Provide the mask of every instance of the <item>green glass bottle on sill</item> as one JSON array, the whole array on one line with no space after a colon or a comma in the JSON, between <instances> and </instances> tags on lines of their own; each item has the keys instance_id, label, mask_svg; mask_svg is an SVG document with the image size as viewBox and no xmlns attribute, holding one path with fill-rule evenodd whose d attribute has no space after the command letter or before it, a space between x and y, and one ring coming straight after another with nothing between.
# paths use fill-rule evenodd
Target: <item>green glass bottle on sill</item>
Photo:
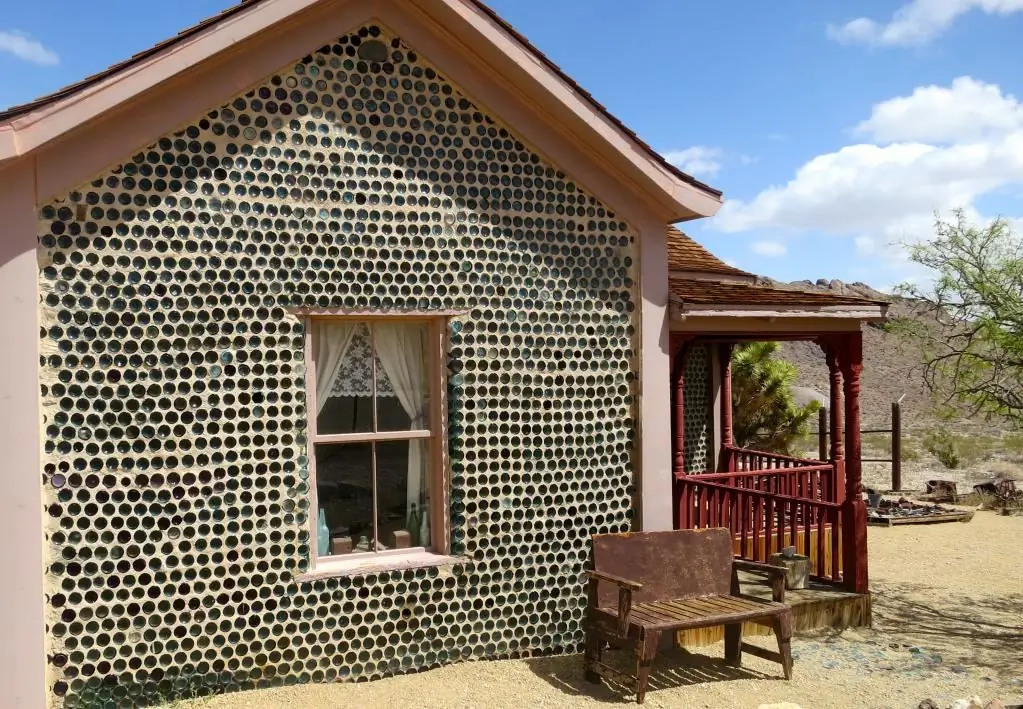
<instances>
[{"instance_id":1,"label":"green glass bottle on sill","mask_svg":"<svg viewBox=\"0 0 1023 709\"><path fill-rule=\"evenodd\" d=\"M318 556L326 556L330 554L330 531L326 519L326 515L324 509L320 507L318 515L317 536L317 544Z\"/></svg>"},{"instance_id":2,"label":"green glass bottle on sill","mask_svg":"<svg viewBox=\"0 0 1023 709\"><path fill-rule=\"evenodd\" d=\"M411 546L417 547L421 545L420 531L421 519L421 514L416 503L411 503L409 509L408 516L406 522L406 528L411 538Z\"/></svg>"}]
</instances>

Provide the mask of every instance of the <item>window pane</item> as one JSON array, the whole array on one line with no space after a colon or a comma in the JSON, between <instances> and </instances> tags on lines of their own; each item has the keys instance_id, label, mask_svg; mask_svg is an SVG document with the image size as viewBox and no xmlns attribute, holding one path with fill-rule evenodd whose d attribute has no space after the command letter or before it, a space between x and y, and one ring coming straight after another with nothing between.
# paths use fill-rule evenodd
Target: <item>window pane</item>
<instances>
[{"instance_id":1,"label":"window pane","mask_svg":"<svg viewBox=\"0 0 1023 709\"><path fill-rule=\"evenodd\" d=\"M380 529L380 540L386 548L430 547L429 490L429 481L427 473L429 469L430 449L428 440L377 442L377 471L378 517Z\"/></svg>"},{"instance_id":2,"label":"window pane","mask_svg":"<svg viewBox=\"0 0 1023 709\"><path fill-rule=\"evenodd\" d=\"M317 433L321 435L372 431L372 358L369 331L365 324L341 320L314 321L314 361L317 377Z\"/></svg>"},{"instance_id":3,"label":"window pane","mask_svg":"<svg viewBox=\"0 0 1023 709\"><path fill-rule=\"evenodd\" d=\"M373 536L372 461L372 445L368 443L353 444L315 445L317 497L317 548L320 556L372 551Z\"/></svg>"},{"instance_id":4,"label":"window pane","mask_svg":"<svg viewBox=\"0 0 1023 709\"><path fill-rule=\"evenodd\" d=\"M377 431L414 430L428 430L430 426L428 393L430 376L427 352L428 324L420 322L376 321L372 325L377 358Z\"/></svg>"}]
</instances>

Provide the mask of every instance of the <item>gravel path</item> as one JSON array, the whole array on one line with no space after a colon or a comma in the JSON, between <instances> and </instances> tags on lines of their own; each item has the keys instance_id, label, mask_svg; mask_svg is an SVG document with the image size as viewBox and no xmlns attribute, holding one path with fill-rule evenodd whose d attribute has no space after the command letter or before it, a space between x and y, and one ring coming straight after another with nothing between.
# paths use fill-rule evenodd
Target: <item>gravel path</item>
<instances>
[{"instance_id":1,"label":"gravel path","mask_svg":"<svg viewBox=\"0 0 1023 709\"><path fill-rule=\"evenodd\" d=\"M761 703L791 701L807 709L913 709L927 696L944 706L961 697L999 698L1007 704L1023 702L1023 517L1002 517L979 511L971 523L869 529L870 570L873 593L875 629L808 635L795 640L795 674L791 683L780 679L777 665L747 655L742 671L723 666L721 645L701 648L697 654L666 650L659 655L645 706L655 708L756 709ZM612 688L591 685L583 681L580 656L460 664L423 673L358 684L311 685L240 693L178 703L174 709L336 709L352 707L471 709L565 708L636 704ZM751 642L771 646L772 638L754 638Z\"/></svg>"}]
</instances>

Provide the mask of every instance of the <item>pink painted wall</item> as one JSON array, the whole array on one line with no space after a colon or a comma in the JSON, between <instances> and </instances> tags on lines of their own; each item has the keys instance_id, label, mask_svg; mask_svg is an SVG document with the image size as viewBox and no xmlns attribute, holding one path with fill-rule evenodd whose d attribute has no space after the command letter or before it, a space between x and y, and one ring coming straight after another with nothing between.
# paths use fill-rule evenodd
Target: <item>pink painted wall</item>
<instances>
[{"instance_id":1,"label":"pink painted wall","mask_svg":"<svg viewBox=\"0 0 1023 709\"><path fill-rule=\"evenodd\" d=\"M654 218L648 218L640 225L641 283L640 346L641 350L639 423L640 467L639 473L640 507L638 511L642 530L669 530L673 528L672 501L669 327L668 322L669 291L665 226Z\"/></svg>"},{"instance_id":2,"label":"pink painted wall","mask_svg":"<svg viewBox=\"0 0 1023 709\"><path fill-rule=\"evenodd\" d=\"M46 705L45 676L43 571L43 514L40 490L38 379L38 318L34 163L27 159L14 168L0 171L0 321L3 325L3 343L0 349L0 450L3 456L3 493L0 497L0 557L4 564L4 582L0 587L0 628L4 629L0 646L0 707L7 709L40 709Z\"/></svg>"}]
</instances>

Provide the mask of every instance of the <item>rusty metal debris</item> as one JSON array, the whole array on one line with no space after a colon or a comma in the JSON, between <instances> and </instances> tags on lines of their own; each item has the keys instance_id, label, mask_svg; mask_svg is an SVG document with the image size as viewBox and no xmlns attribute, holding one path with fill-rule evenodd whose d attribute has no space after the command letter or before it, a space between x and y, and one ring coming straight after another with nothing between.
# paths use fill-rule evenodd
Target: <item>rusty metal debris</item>
<instances>
[{"instance_id":1,"label":"rusty metal debris","mask_svg":"<svg viewBox=\"0 0 1023 709\"><path fill-rule=\"evenodd\" d=\"M915 503L903 497L896 501L883 499L875 506L868 506L868 524L880 526L889 526L907 524L922 524L957 521L962 522L969 522L975 514L971 511L958 510L935 505L921 504Z\"/></svg>"},{"instance_id":2,"label":"rusty metal debris","mask_svg":"<svg viewBox=\"0 0 1023 709\"><path fill-rule=\"evenodd\" d=\"M1023 511L1023 490L1018 489L1015 480L999 477L989 482L980 484L974 486L974 491L980 496L982 509L990 509L999 511L1003 514L1011 514L1015 512Z\"/></svg>"},{"instance_id":3,"label":"rusty metal debris","mask_svg":"<svg viewBox=\"0 0 1023 709\"><path fill-rule=\"evenodd\" d=\"M925 482L925 494L920 498L932 502L949 502L955 504L958 500L957 484L953 481L945 480L930 480Z\"/></svg>"}]
</instances>

